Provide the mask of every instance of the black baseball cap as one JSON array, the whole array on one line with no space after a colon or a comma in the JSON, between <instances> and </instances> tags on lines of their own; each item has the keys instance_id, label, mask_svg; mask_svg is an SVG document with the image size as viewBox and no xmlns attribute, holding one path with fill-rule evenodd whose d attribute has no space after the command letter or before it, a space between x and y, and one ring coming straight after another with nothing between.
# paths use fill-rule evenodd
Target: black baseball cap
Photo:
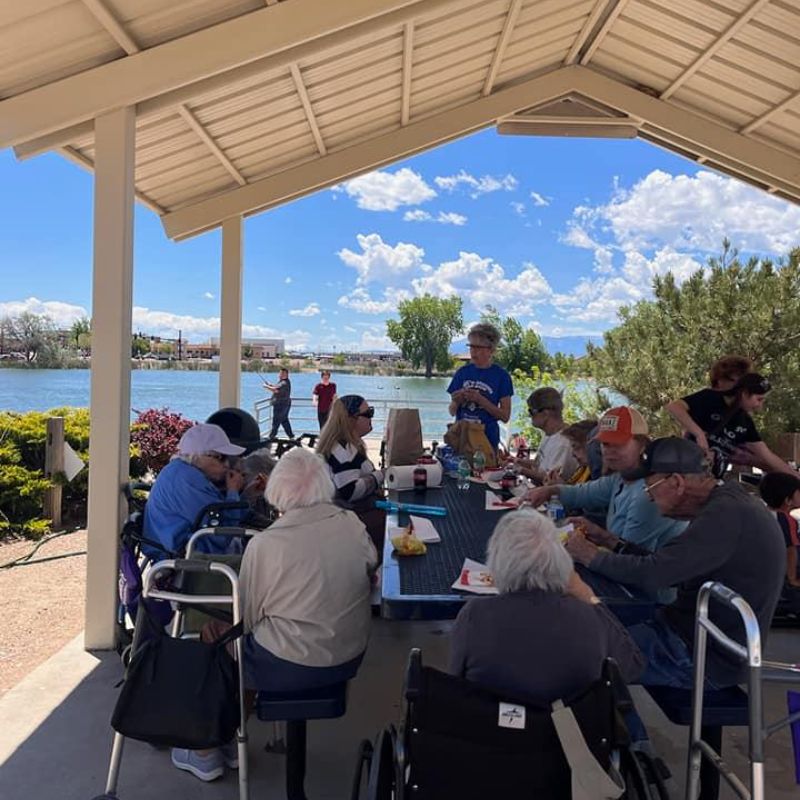
<instances>
[{"instance_id":1,"label":"black baseball cap","mask_svg":"<svg viewBox=\"0 0 800 800\"><path fill-rule=\"evenodd\" d=\"M696 443L689 440L677 437L663 437L655 440L648 444L643 454L639 468L626 472L624 477L629 480L634 480L658 473L703 474L709 471L705 453Z\"/></svg>"}]
</instances>

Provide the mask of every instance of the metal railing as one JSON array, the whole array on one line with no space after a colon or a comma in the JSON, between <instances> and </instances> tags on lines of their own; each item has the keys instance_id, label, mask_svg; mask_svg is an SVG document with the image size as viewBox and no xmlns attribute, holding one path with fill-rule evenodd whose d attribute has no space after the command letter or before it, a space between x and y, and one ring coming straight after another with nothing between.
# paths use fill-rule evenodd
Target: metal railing
<instances>
[{"instance_id":1,"label":"metal railing","mask_svg":"<svg viewBox=\"0 0 800 800\"><path fill-rule=\"evenodd\" d=\"M381 440L384 434L390 408L415 408L419 409L422 428L422 437L425 442L442 441L448 425L453 419L448 410L449 399L438 400L372 399L367 398L367 403L375 408L372 431L364 439L371 440ZM306 432L315 433L319 430L316 407L309 398L292 398L292 403L289 420L296 435ZM263 437L271 431L272 413L271 398L265 398L254 403L254 414Z\"/></svg>"}]
</instances>

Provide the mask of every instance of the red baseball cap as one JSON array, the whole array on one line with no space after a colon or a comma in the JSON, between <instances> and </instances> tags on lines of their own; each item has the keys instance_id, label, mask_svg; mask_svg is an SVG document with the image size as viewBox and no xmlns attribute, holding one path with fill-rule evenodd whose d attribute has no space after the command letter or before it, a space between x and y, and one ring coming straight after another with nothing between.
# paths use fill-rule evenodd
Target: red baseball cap
<instances>
[{"instance_id":1,"label":"red baseball cap","mask_svg":"<svg viewBox=\"0 0 800 800\"><path fill-rule=\"evenodd\" d=\"M622 406L610 409L600 418L594 439L602 443L613 444L625 444L637 435L649 435L648 425L641 413L634 408Z\"/></svg>"}]
</instances>

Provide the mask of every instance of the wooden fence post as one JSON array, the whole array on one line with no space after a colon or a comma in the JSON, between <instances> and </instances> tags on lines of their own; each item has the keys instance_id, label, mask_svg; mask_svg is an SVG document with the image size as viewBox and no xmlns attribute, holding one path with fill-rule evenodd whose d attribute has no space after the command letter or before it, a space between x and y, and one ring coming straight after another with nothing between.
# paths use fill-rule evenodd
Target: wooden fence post
<instances>
[{"instance_id":1,"label":"wooden fence post","mask_svg":"<svg viewBox=\"0 0 800 800\"><path fill-rule=\"evenodd\" d=\"M64 417L52 417L47 419L47 428L44 475L46 479L52 480L53 476L64 471ZM44 504L44 517L52 520L52 526L55 530L61 526L62 506L62 486L58 484L53 484L45 491Z\"/></svg>"}]
</instances>

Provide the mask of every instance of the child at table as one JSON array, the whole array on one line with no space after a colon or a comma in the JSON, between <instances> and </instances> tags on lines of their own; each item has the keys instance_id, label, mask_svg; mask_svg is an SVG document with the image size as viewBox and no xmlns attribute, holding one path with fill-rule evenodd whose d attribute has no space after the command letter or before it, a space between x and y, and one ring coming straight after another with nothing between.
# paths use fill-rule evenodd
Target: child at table
<instances>
[{"instance_id":1,"label":"child at table","mask_svg":"<svg viewBox=\"0 0 800 800\"><path fill-rule=\"evenodd\" d=\"M792 613L800 613L800 572L798 568L800 551L800 533L798 529L798 520L790 513L794 510L800 508L800 478L786 473L772 472L763 477L759 486L760 493L767 506L775 513L783 533L787 551L787 569L784 586L779 606Z\"/></svg>"}]
</instances>

